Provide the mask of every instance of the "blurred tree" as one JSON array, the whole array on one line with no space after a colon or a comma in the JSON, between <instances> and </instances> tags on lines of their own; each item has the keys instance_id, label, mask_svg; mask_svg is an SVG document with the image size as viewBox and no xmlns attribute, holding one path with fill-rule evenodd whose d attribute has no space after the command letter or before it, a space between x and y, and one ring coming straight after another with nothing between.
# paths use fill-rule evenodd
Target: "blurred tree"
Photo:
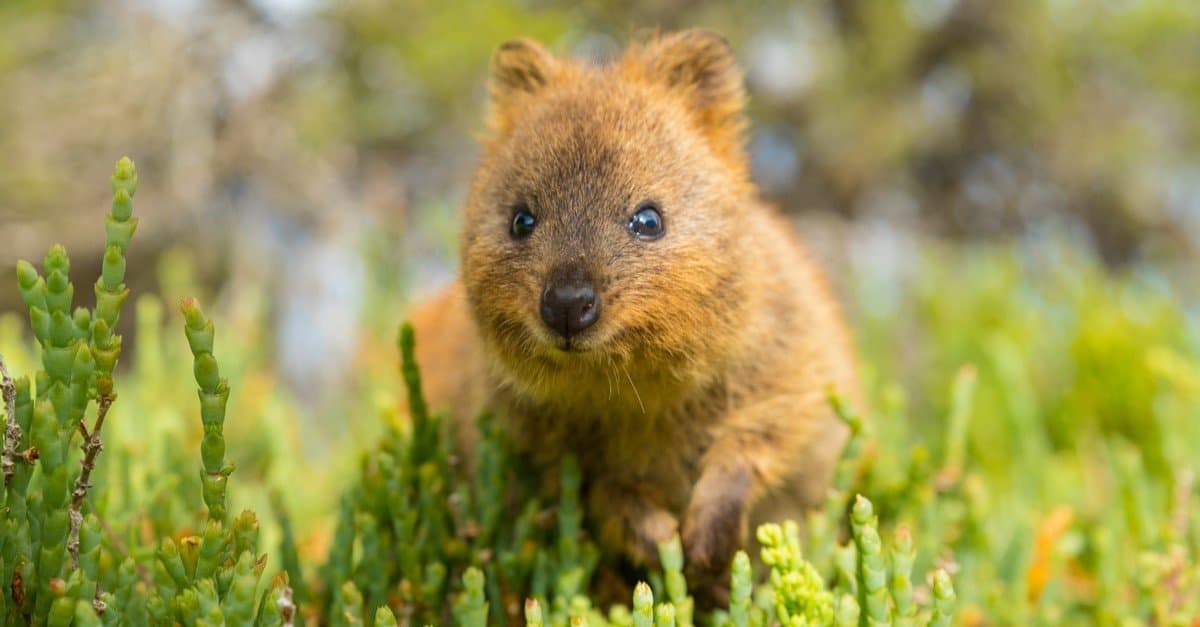
<instances>
[{"instance_id":1,"label":"blurred tree","mask_svg":"<svg viewBox=\"0 0 1200 627\"><path fill-rule=\"evenodd\" d=\"M487 61L496 44L521 35L541 39L558 52L604 59L646 29L703 26L725 32L744 61L752 98L752 155L765 193L786 209L884 219L891 224L959 237L993 237L1067 228L1086 234L1109 262L1189 256L1200 241L1200 12L1198 2L1045 0L817 0L744 4L675 0L610 0L585 4L539 1L462 2L225 0L209 2L12 0L0 9L0 215L11 244L0 250L0 266L8 265L51 232L86 258L86 242L75 242L65 215L104 201L76 180L122 151L133 154L158 183L144 190L146 242L214 239L198 249L222 251L247 244L223 241L231 223L248 220L267 225L251 246L289 251L288 241L331 229L365 233L420 233L404 241L405 256L444 255L447 248L423 229L449 234L475 152L472 135L481 129ZM207 260L209 271L219 273L239 255L222 253ZM14 306L9 295L1 295L0 310Z\"/></svg>"}]
</instances>

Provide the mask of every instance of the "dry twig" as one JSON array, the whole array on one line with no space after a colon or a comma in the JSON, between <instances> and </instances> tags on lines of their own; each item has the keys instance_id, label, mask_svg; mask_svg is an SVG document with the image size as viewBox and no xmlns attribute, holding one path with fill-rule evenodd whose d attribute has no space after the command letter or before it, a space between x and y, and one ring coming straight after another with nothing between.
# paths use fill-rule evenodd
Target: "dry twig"
<instances>
[{"instance_id":1,"label":"dry twig","mask_svg":"<svg viewBox=\"0 0 1200 627\"><path fill-rule=\"evenodd\" d=\"M17 423L15 415L15 402L16 390L15 385L8 371L2 355L0 355L0 395L3 399L6 416L6 424L3 457L0 463L3 471L5 487L9 484L15 471L14 460L17 456L16 447L22 436L21 428Z\"/></svg>"},{"instance_id":2,"label":"dry twig","mask_svg":"<svg viewBox=\"0 0 1200 627\"><path fill-rule=\"evenodd\" d=\"M97 418L90 432L86 427L82 418L79 424L79 430L85 436L81 445L84 455L81 464L81 472L75 483L69 515L70 531L68 547L73 567L78 567L79 537L83 518L82 513L83 504L87 494L90 476L94 469L96 458L103 448L100 432L109 409L115 399L109 382L108 386L101 384L100 396L97 400L98 408Z\"/></svg>"}]
</instances>

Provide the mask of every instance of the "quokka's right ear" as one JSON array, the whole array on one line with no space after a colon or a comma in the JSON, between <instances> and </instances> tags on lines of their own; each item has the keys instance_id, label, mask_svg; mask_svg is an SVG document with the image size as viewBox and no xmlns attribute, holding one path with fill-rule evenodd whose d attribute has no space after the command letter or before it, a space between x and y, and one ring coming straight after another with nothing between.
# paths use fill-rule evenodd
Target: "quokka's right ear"
<instances>
[{"instance_id":1,"label":"quokka's right ear","mask_svg":"<svg viewBox=\"0 0 1200 627\"><path fill-rule=\"evenodd\" d=\"M507 117L505 113L513 103L528 95L535 93L553 80L559 71L561 65L548 51L539 44L529 39L516 39L501 44L493 55L489 86L492 102L493 117L500 121Z\"/></svg>"},{"instance_id":2,"label":"quokka's right ear","mask_svg":"<svg viewBox=\"0 0 1200 627\"><path fill-rule=\"evenodd\" d=\"M745 162L743 142L745 93L743 85L743 76L729 42L717 32L704 29L691 29L654 38L645 43L632 45L626 55L626 62L640 73L680 94L699 127L708 137L718 154L727 155L734 164Z\"/></svg>"}]
</instances>

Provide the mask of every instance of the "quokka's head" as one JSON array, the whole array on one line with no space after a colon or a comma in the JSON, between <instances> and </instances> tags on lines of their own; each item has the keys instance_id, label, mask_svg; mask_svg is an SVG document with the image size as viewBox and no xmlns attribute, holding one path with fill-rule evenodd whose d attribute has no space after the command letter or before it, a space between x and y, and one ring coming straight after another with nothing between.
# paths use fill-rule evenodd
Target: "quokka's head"
<instances>
[{"instance_id":1,"label":"quokka's head","mask_svg":"<svg viewBox=\"0 0 1200 627\"><path fill-rule=\"evenodd\" d=\"M461 248L463 275L474 315L488 344L513 366L552 367L635 359L690 360L737 317L740 255L748 245L742 227L754 193L747 180L742 134L743 80L727 41L715 33L693 29L633 44L618 60L605 64L588 64L556 58L534 42L519 39L502 45L493 56L490 131L466 207Z\"/></svg>"}]
</instances>

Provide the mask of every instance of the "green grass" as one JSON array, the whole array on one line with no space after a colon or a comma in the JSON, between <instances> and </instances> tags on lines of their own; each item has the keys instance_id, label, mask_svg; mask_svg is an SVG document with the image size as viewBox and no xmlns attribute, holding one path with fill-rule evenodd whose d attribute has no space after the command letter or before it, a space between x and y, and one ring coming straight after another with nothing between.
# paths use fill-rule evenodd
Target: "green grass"
<instances>
[{"instance_id":1,"label":"green grass","mask_svg":"<svg viewBox=\"0 0 1200 627\"><path fill-rule=\"evenodd\" d=\"M664 571L650 573L626 606L603 611L590 601L589 589L600 555L587 537L578 502L579 471L569 462L562 467L564 491L555 502L537 502L526 473L485 415L475 482L458 479L440 418L414 404L413 421L399 420L398 404L419 397L417 365L411 362L412 333L401 333L398 350L379 347L398 317L382 307L365 315L355 377L336 405L322 412L335 426L298 418L300 403L280 384L265 346L269 325L262 298L249 298L207 317L191 299L180 309L155 294L134 295L136 347L121 355L114 296L92 311L74 312L65 279L66 250L53 249L40 270L21 264L21 289L34 314L0 318L0 353L15 379L14 413L23 435L13 453L38 446L36 463L13 457L15 479L6 489L0 567L4 624L283 624L290 610L334 624L652 624L1037 624L1188 625L1200 616L1200 518L1195 477L1200 450L1200 344L1195 309L1153 268L1111 272L1068 242L1039 247L927 245L910 266L886 278L868 266L846 276L871 408L838 408L856 430L827 505L804 521L759 529L766 571L752 574L747 559L736 559L730 608L698 616L686 592L678 544L662 546ZM132 164L114 174L115 203L105 234L110 244L97 290L122 295L126 233ZM79 510L78 551L71 547L73 489L84 465L79 418L104 441ZM170 300L202 291L190 283L187 256L172 255L158 271ZM99 230L100 215L80 217L80 228ZM100 406L110 402L102 428L95 426Z\"/></svg>"}]
</instances>

